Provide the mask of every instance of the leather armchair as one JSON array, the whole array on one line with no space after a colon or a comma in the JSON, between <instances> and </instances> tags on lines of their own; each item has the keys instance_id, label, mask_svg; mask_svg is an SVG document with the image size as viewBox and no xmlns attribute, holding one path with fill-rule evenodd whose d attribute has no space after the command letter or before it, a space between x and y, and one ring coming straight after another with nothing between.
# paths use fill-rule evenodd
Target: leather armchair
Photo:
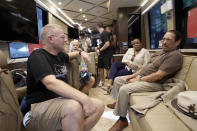
<instances>
[{"instance_id":1,"label":"leather armchair","mask_svg":"<svg viewBox=\"0 0 197 131\"><path fill-rule=\"evenodd\" d=\"M0 111L0 126L2 131L21 131L22 115L21 110L20 112L19 104L16 91L12 77L11 72L8 70L7 70L0 73ZM3 52L1 50L0 53L0 67L4 70L7 64L7 58Z\"/></svg>"}]
</instances>

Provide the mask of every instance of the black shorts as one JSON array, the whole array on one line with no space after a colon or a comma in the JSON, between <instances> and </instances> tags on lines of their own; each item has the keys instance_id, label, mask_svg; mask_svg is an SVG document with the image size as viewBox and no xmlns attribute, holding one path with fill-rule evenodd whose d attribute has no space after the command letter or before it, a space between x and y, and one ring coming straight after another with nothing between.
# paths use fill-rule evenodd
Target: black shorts
<instances>
[{"instance_id":1,"label":"black shorts","mask_svg":"<svg viewBox=\"0 0 197 131\"><path fill-rule=\"evenodd\" d=\"M86 71L81 71L80 74L80 82L82 87L83 87L88 84L92 75L92 74Z\"/></svg>"},{"instance_id":2,"label":"black shorts","mask_svg":"<svg viewBox=\"0 0 197 131\"><path fill-rule=\"evenodd\" d=\"M111 55L99 55L98 58L98 68L101 68L110 69L111 63Z\"/></svg>"}]
</instances>

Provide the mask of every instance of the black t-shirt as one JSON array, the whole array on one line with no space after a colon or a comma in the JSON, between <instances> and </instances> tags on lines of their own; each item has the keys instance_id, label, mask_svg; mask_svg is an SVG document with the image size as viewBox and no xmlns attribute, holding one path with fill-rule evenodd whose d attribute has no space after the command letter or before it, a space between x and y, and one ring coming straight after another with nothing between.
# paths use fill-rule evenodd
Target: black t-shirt
<instances>
[{"instance_id":1,"label":"black t-shirt","mask_svg":"<svg viewBox=\"0 0 197 131\"><path fill-rule=\"evenodd\" d=\"M50 75L55 75L57 79L63 80L63 81L67 82L67 74L66 63L70 62L69 61L69 56L65 53L62 52L60 53L56 56L48 53L46 50L42 49L38 49L38 50L33 51L31 55L29 56L27 64L27 85L26 104L27 108L31 109L30 108L30 105L34 103L45 101L59 96L53 92L49 90L43 85L41 81L45 76Z\"/></svg>"},{"instance_id":2,"label":"black t-shirt","mask_svg":"<svg viewBox=\"0 0 197 131\"><path fill-rule=\"evenodd\" d=\"M110 46L106 49L105 50L100 52L101 55L107 55L111 53L111 46L110 37L110 33L109 33L104 30L101 34L101 42L102 42L100 46L101 49L104 45L105 43L105 42L109 41L110 42Z\"/></svg>"}]
</instances>

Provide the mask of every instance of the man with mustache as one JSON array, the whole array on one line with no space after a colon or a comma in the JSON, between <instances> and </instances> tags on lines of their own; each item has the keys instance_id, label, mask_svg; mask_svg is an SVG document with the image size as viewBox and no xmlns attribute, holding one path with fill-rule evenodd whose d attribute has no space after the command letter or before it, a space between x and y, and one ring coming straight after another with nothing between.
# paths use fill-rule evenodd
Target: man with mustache
<instances>
[{"instance_id":1,"label":"man with mustache","mask_svg":"<svg viewBox=\"0 0 197 131\"><path fill-rule=\"evenodd\" d=\"M140 92L146 92L161 91L162 89L162 83L176 74L176 72L180 70L182 66L183 60L181 53L177 50L177 46L181 43L181 33L175 30L171 30L166 32L162 40L162 50L152 55L150 60L147 65L137 72L133 74L128 76L124 76L118 81L117 82L115 78L114 84L114 88L120 88L119 91L118 98L117 96L117 101L114 112L115 115L120 116L118 120L109 130L110 131L123 131L121 130L128 126L128 123L126 118L127 110L130 106L129 103L130 99L130 95L133 93Z\"/></svg>"}]
</instances>

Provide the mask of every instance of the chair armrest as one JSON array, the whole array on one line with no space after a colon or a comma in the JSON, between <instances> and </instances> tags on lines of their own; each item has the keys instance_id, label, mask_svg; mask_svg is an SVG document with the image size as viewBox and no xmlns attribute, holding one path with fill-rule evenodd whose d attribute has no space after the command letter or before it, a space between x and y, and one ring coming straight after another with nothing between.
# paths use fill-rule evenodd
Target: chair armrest
<instances>
[{"instance_id":1,"label":"chair armrest","mask_svg":"<svg viewBox=\"0 0 197 131\"><path fill-rule=\"evenodd\" d=\"M67 67L68 67L68 78L69 84L73 86L74 88L79 89L80 85L80 76L79 78L80 74L79 67L80 63L78 59L72 59Z\"/></svg>"},{"instance_id":2,"label":"chair armrest","mask_svg":"<svg viewBox=\"0 0 197 131\"><path fill-rule=\"evenodd\" d=\"M17 99L18 98L20 100L25 96L27 88L27 86L22 87L16 88Z\"/></svg>"}]
</instances>

